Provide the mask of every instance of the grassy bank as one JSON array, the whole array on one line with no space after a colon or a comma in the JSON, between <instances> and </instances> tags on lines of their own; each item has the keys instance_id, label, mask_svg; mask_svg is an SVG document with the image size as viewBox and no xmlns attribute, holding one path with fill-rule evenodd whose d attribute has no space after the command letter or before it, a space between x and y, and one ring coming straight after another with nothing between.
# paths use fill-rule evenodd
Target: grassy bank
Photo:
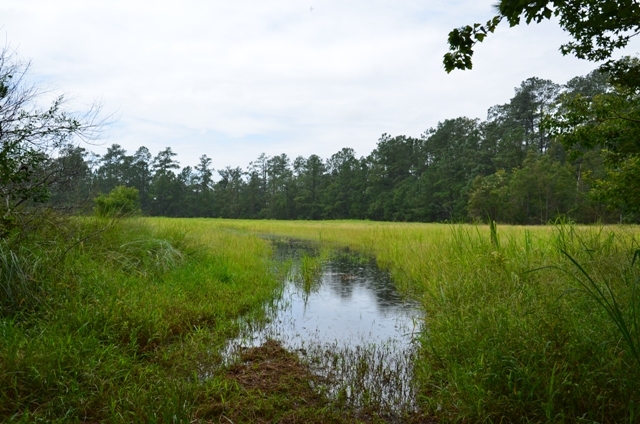
<instances>
[{"instance_id":1,"label":"grassy bank","mask_svg":"<svg viewBox=\"0 0 640 424\"><path fill-rule=\"evenodd\" d=\"M640 419L640 370L638 317L640 313L639 263L632 263L638 247L638 229L634 227L499 227L494 233L488 226L465 226L348 222L304 222L189 220L186 225L201 233L219 227L246 231L285 235L344 245L376 255L378 262L390 271L401 290L422 302L425 311L426 327L417 364L421 404L426 411L444 421L489 422L636 422Z\"/></svg>"},{"instance_id":2,"label":"grassy bank","mask_svg":"<svg viewBox=\"0 0 640 424\"><path fill-rule=\"evenodd\" d=\"M205 234L186 232L182 226L154 225L131 219L105 229L106 221L81 220L60 222L20 243L20 247L3 244L0 287L2 296L0 323L0 422L192 422L196 419L218 421L222 415L239 416L240 399L247 400L247 390L220 370L220 348L238 331L236 319L247 314L259 320L264 302L272 298L279 283L270 268L268 243L253 237L221 231L210 231ZM277 417L280 412L272 409L261 412L257 405L259 415ZM245 421L251 421L251 410L245 410L241 414L249 414Z\"/></svg>"}]
</instances>

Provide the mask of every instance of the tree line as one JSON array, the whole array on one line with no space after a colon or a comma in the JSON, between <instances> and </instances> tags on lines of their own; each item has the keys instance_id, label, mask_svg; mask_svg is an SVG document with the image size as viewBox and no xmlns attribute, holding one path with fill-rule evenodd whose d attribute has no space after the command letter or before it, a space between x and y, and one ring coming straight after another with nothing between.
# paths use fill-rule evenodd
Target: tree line
<instances>
[{"instance_id":1,"label":"tree line","mask_svg":"<svg viewBox=\"0 0 640 424\"><path fill-rule=\"evenodd\" d=\"M454 29L449 35L450 51L444 57L445 70L471 69L474 49L505 19L511 26L559 17L559 24L573 40L561 46L562 53L593 61L606 60L596 71L563 84L533 77L521 83L508 103L490 107L485 121L463 117L445 120L417 137L382 135L372 153L359 158L351 148L345 148L325 160L316 155L295 158L261 155L247 166L212 170L210 157L202 156L198 166L181 168L171 147L153 155L145 146L130 155L116 143L102 156L91 154L76 141L98 139L103 122L96 107L83 114L68 112L60 95L46 108L39 107L42 92L24 79L29 66L6 48L0 54L0 238L15 234L19 239L50 217L44 212L53 209L72 210L83 204L106 212L118 209L118 201L135 199L144 215L287 219L360 219L410 221L455 221L488 220L517 224L545 223L559 218L582 222L639 222L640 214L640 60L633 58L611 59L613 52L624 47L640 32L640 5L622 0L557 1L546 0L532 4L509 0L501 0L496 6L497 15L485 24L478 23Z\"/></svg>"},{"instance_id":2,"label":"tree line","mask_svg":"<svg viewBox=\"0 0 640 424\"><path fill-rule=\"evenodd\" d=\"M292 158L284 154L273 156L261 155L244 168L227 166L213 171L210 158L203 154L196 166L181 168L170 146L154 155L144 146L130 154L118 144L111 145L103 156L97 156L78 146L71 146L56 159L74 165L74 189L52 190L50 202L60 208L122 186L137 188L142 214L154 216L283 219L363 219L393 221L452 222L493 220L513 224L544 224L559 218L582 222L636 222L639 218L637 205L625 200L628 191L621 194L606 188L616 176L611 167L606 167L612 151L603 141L583 142L575 128L577 119L594 120L582 109L595 101L623 97L610 74L598 70L560 85L552 81L533 77L522 82L508 103L489 108L486 121L464 117L444 120L418 137L382 135L369 156L357 157L353 149L344 148L325 160L316 155ZM638 60L628 59L634 65Z\"/></svg>"}]
</instances>

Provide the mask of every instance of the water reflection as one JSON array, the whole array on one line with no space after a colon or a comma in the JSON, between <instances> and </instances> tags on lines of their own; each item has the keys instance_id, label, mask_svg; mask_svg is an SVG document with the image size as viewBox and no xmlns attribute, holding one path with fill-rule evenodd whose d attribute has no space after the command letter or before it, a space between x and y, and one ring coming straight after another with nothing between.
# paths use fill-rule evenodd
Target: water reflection
<instances>
[{"instance_id":1,"label":"water reflection","mask_svg":"<svg viewBox=\"0 0 640 424\"><path fill-rule=\"evenodd\" d=\"M259 346L269 338L279 340L287 349L307 355L318 373L334 378L336 385L333 390L358 402L358 393L369 391L368 396L378 396L380 401L397 408L401 404L411 403L411 361L414 351L414 342L421 320L421 313L417 304L402 297L396 290L388 274L377 268L375 261L346 250L323 253L317 246L293 240L273 241L278 263L289 263L291 267L285 282L282 295L272 309L270 323L257 330L248 329L242 337L233 343L237 346ZM354 365L363 361L367 363L367 372L353 371L360 369ZM313 275L313 260L322 264Z\"/></svg>"}]
</instances>

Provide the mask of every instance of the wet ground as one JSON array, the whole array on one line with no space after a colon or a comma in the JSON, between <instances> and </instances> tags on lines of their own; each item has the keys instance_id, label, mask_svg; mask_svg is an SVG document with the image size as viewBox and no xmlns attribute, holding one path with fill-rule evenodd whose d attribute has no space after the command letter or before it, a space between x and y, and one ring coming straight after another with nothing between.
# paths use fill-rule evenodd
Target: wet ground
<instances>
[{"instance_id":1,"label":"wet ground","mask_svg":"<svg viewBox=\"0 0 640 424\"><path fill-rule=\"evenodd\" d=\"M331 397L354 407L375 404L391 411L408 411L415 405L412 384L412 361L416 348L416 339L421 328L422 314L417 304L402 297L396 290L388 274L378 269L374 260L347 250L321 251L318 246L294 240L273 240L277 264L287 270L282 294L270 309L270 322L259 329L246 328L243 335L231 343L230 350L238 353L254 347L262 346L270 340L276 341L290 352L296 352L307 363L314 374L321 377L322 390Z\"/></svg>"}]
</instances>

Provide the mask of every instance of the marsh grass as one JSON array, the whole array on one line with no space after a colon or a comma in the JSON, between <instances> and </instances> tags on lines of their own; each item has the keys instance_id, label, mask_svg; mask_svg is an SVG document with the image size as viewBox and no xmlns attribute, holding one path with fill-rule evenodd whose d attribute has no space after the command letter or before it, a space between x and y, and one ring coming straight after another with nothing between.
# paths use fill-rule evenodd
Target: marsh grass
<instances>
[{"instance_id":1,"label":"marsh grass","mask_svg":"<svg viewBox=\"0 0 640 424\"><path fill-rule=\"evenodd\" d=\"M321 222L235 221L214 220L211 226L315 240L334 246L344 246L376 257L378 264L389 271L398 288L408 296L420 301L424 309L425 323L414 363L414 374L417 403L423 411L445 422L637 422L640 418L640 381L633 345L637 350L638 282L638 227L584 227L560 223L554 226L529 227L378 223L353 221Z\"/></svg>"},{"instance_id":2,"label":"marsh grass","mask_svg":"<svg viewBox=\"0 0 640 424\"><path fill-rule=\"evenodd\" d=\"M292 272L291 279L300 287L301 287L305 295L305 303L308 299L309 295L317 290L321 283L323 263L325 259L321 256L313 256L303 251L297 266L292 268Z\"/></svg>"},{"instance_id":3,"label":"marsh grass","mask_svg":"<svg viewBox=\"0 0 640 424\"><path fill-rule=\"evenodd\" d=\"M68 242L62 246L36 237L23 251L6 249L1 251L3 315L0 319L0 422L192 422L207 399L218 396L226 379L221 374L219 349L238 332L237 318L244 315L259 321L263 315L262 304L274 296L279 283L269 269L269 244L254 237L217 232L202 234L186 232L181 224L150 223L136 219L126 219L113 227L103 220L83 219L66 223L72 231L58 236ZM208 370L212 377L204 381L198 377L198 370Z\"/></svg>"},{"instance_id":4,"label":"marsh grass","mask_svg":"<svg viewBox=\"0 0 640 424\"><path fill-rule=\"evenodd\" d=\"M609 233L604 240L585 240L580 234L576 234L571 227L559 226L557 237L558 250L563 254L571 265L575 272L559 266L550 267L568 274L578 283L578 290L596 302L607 314L618 329L630 352L638 366L637 371L640 371L640 333L638 317L640 313L640 272L635 272L635 266L640 255L640 250L635 250L629 260L629 264L624 271L623 275L610 276L610 272L602 271L598 258L602 255L607 255L613 247L615 237L614 233ZM585 263L578 259L569 251L574 243L567 243L568 238L576 239L578 247L584 253ZM595 265L597 274L587 270L588 264ZM618 279L617 283L609 279ZM601 231L596 238L602 236Z\"/></svg>"},{"instance_id":5,"label":"marsh grass","mask_svg":"<svg viewBox=\"0 0 640 424\"><path fill-rule=\"evenodd\" d=\"M401 417L410 417L419 412L416 401L412 375L412 366L416 349L408 348L397 351L398 346L389 340L386 344L378 345L373 343L351 346L343 346L336 343L319 343L306 349L305 358L315 375L322 377L316 383L316 388L335 404L334 406L344 410L373 413L390 419L402 421Z\"/></svg>"},{"instance_id":6,"label":"marsh grass","mask_svg":"<svg viewBox=\"0 0 640 424\"><path fill-rule=\"evenodd\" d=\"M441 422L563 422L636 423L640 418L640 379L638 373L639 244L637 227L582 227L565 224L543 227L517 227L356 222L304 222L150 219L128 219L112 227L94 218L58 223L21 244L0 245L0 289L3 295L0 322L0 421L7 422L229 422L302 422L407 421L434 417ZM328 246L345 247L375 257L379 265L389 271L398 289L421 304L425 315L410 377L417 414L403 417L377 413L374 408L355 413L352 405L375 405L383 390L398 390L390 376L385 387L365 386L367 372L380 373L369 355L381 355L364 350L349 360L349 353L336 351L334 372L345 369L343 389L334 397L322 397L322 382L305 392L310 376L298 372L296 384L267 392L254 389L228 374L220 354L228 340L238 335L242 322L260 323L268 312L262 306L276 297L280 286L274 268L270 243L250 234L275 234L318 241ZM244 365L268 366L270 359L253 358ZM275 357L293 358L275 348ZM308 276L314 275L310 260Z\"/></svg>"},{"instance_id":7,"label":"marsh grass","mask_svg":"<svg viewBox=\"0 0 640 424\"><path fill-rule=\"evenodd\" d=\"M38 303L42 289L37 282L34 277L37 273L42 260L27 249L21 249L17 251L11 248L4 242L0 242L0 305L1 315L9 315L18 311L33 307Z\"/></svg>"}]
</instances>

